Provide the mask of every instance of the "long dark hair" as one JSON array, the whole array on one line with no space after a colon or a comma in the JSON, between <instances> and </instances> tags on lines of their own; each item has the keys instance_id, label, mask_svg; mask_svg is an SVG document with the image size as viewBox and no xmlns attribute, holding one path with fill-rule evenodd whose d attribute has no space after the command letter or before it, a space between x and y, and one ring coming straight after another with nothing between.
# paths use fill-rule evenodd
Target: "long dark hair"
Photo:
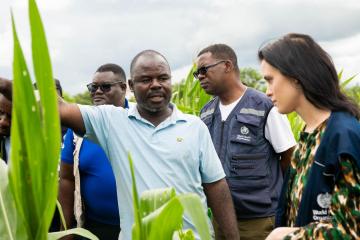
<instances>
[{"instance_id":1,"label":"long dark hair","mask_svg":"<svg viewBox=\"0 0 360 240\"><path fill-rule=\"evenodd\" d=\"M285 76L298 80L303 90L305 97L309 101L315 106L321 109L327 109L333 111L343 111L348 112L360 120L360 108L349 98L345 94L341 92L338 76L331 58L328 53L323 50L310 36L302 34L290 33L273 42L267 44L258 50L258 57L260 61L264 60L277 69Z\"/></svg>"}]
</instances>

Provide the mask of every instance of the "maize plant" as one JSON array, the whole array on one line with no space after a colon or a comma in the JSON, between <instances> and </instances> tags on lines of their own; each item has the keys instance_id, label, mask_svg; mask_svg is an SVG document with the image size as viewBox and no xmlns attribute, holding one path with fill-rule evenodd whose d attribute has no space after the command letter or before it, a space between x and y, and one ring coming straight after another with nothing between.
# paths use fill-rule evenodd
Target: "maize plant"
<instances>
[{"instance_id":1,"label":"maize plant","mask_svg":"<svg viewBox=\"0 0 360 240\"><path fill-rule=\"evenodd\" d=\"M201 239L212 239L210 233L209 224L209 220L204 210L199 196L192 193L177 195L174 188L156 189L143 192L139 201L133 164L130 153L128 156L132 180L134 215L135 222L132 231L132 240L165 240L172 239L191 240L196 239L192 230L182 230L183 214L184 214L191 218L196 228Z\"/></svg>"},{"instance_id":2,"label":"maize plant","mask_svg":"<svg viewBox=\"0 0 360 240\"><path fill-rule=\"evenodd\" d=\"M59 162L60 144L61 140L60 133L60 124L57 105L57 95L55 89L50 58L43 26L35 0L29 0L29 10L33 67L41 101L36 100L30 74L24 56L18 37L13 16L12 23L14 47L13 68L13 101L11 135L11 146L9 167L0 160L0 239L19 239L23 240L30 239L44 240L49 239L57 239L67 234L76 233L94 239L98 239L85 229L74 229L56 233L47 233L55 210L58 187L58 174L57 170Z\"/></svg>"}]
</instances>

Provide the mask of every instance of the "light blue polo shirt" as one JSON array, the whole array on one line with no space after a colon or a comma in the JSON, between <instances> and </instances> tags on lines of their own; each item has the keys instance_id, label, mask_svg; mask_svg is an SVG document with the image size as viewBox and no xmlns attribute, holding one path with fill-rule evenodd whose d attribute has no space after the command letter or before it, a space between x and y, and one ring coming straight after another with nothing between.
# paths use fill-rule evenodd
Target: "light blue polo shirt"
<instances>
[{"instance_id":1,"label":"light blue polo shirt","mask_svg":"<svg viewBox=\"0 0 360 240\"><path fill-rule=\"evenodd\" d=\"M85 137L90 139L101 145L111 163L116 180L121 229L121 239L131 240L131 230L133 222L132 185L127 153L130 152L133 157L137 187L139 194L146 190L158 188L174 187L178 193L194 192L200 196L205 209L207 209L206 198L203 190L202 183L211 183L226 177L214 147L208 129L198 117L182 113L173 105L173 112L169 117L156 127L148 121L141 117L136 106L126 109L109 105L93 106L85 106L79 105L86 129ZM185 217L184 222L184 229L195 228Z\"/></svg>"}]
</instances>

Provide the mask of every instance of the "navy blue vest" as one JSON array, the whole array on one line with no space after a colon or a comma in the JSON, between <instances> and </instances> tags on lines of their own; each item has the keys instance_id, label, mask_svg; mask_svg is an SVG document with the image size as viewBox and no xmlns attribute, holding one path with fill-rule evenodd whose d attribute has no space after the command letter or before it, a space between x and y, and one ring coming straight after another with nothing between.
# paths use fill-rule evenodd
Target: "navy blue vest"
<instances>
[{"instance_id":1,"label":"navy blue vest","mask_svg":"<svg viewBox=\"0 0 360 240\"><path fill-rule=\"evenodd\" d=\"M277 206L282 184L282 174L279 162L279 156L265 137L264 129L265 127L267 116L273 106L271 100L264 94L254 89L248 88L240 101L232 111L226 120L222 122L219 106L219 99L216 97L207 104L202 110L200 116L209 129L215 148L222 163L232 195L237 216L240 219L274 216Z\"/></svg>"},{"instance_id":2,"label":"navy blue vest","mask_svg":"<svg viewBox=\"0 0 360 240\"><path fill-rule=\"evenodd\" d=\"M299 207L295 225L299 227L304 226L312 222L329 219L331 216L329 210L331 197L335 187L335 183L341 174L339 164L340 155L345 154L350 155L355 161L359 170L360 168L360 124L356 118L345 112L332 112L327 124L325 131L320 144L315 154L314 161L309 172L308 183L304 189ZM286 197L288 184L284 184L281 194L279 205L276 215L276 226L286 226L286 221L285 210L288 201ZM289 177L287 172L284 183L288 183Z\"/></svg>"}]
</instances>

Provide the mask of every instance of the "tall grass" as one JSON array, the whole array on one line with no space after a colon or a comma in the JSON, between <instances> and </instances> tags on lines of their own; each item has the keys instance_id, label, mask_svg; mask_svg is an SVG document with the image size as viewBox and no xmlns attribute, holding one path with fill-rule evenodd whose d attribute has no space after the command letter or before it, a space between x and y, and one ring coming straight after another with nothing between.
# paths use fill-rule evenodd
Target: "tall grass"
<instances>
[{"instance_id":1,"label":"tall grass","mask_svg":"<svg viewBox=\"0 0 360 240\"><path fill-rule=\"evenodd\" d=\"M30 74L24 56L22 48L19 41L14 19L12 14L12 23L14 47L13 72L13 101L11 135L11 148L9 164L9 169L1 160L0 169L0 239L35 239L39 240L56 239L68 233L66 232L47 234L52 219L56 204L58 185L58 168L60 148L60 124L57 105L57 96L54 85L50 58L43 26L35 0L29 0L29 10L33 67L41 101L36 100ZM87 231L75 229L69 231L86 235L93 239L97 238Z\"/></svg>"},{"instance_id":2,"label":"tall grass","mask_svg":"<svg viewBox=\"0 0 360 240\"><path fill-rule=\"evenodd\" d=\"M179 109L185 113L196 115L199 115L201 109L212 97L205 92L201 87L198 80L194 79L193 73L196 69L195 63L190 70L185 80L177 85L173 86L173 93L172 102L176 104Z\"/></svg>"}]
</instances>

